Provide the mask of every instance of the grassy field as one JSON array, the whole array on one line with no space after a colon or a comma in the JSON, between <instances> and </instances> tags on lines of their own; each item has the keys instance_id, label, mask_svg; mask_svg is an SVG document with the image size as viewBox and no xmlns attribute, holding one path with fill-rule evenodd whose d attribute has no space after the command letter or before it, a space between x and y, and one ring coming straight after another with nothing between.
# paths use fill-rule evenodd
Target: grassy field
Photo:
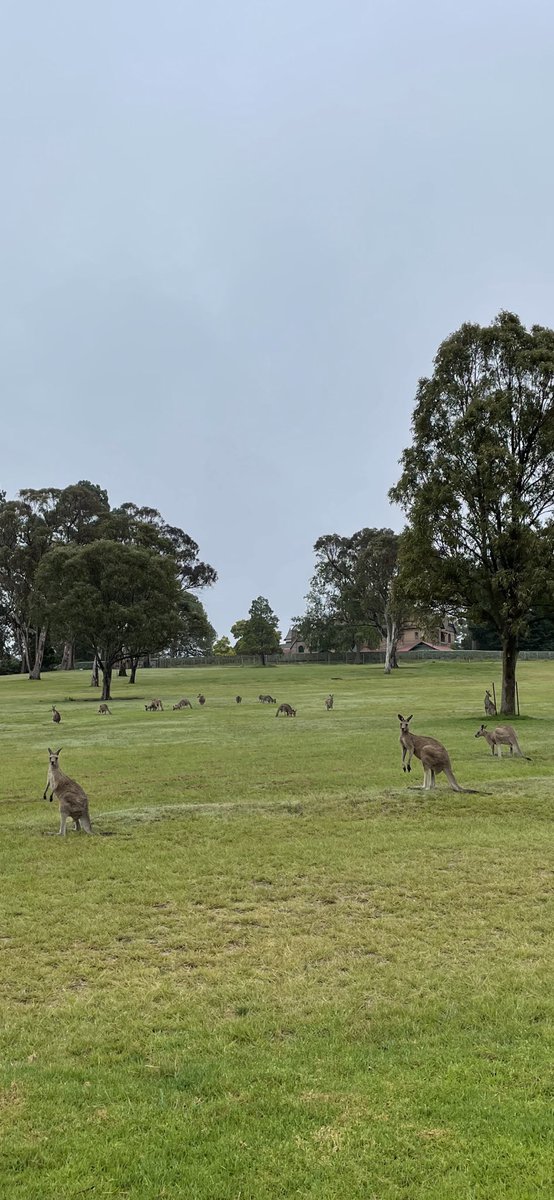
<instances>
[{"instance_id":1,"label":"grassy field","mask_svg":"<svg viewBox=\"0 0 554 1200\"><path fill-rule=\"evenodd\" d=\"M4 1200L63 1200L70 1197L209 1200L506 1200L553 1196L553 889L554 663L522 663L519 676L523 718L515 723L523 750L533 761L493 759L484 741L474 739L494 664L406 663L388 680L377 667L222 668L142 672L134 688L117 679L111 717L100 717L85 674L50 674L37 684L18 678L0 678L1 785L0 1030L0 1194ZM434 795L411 789L422 781L421 767L402 775L396 712L415 713L413 726L446 742L458 780L479 795L453 794L440 776ZM63 746L61 765L88 790L96 835L57 838L58 806L42 802L49 746ZM146 714L143 703L158 695L170 703L203 690L205 709ZM298 707L296 720L281 718L255 698L263 690ZM64 718L56 730L49 717L55 700ZM335 711L325 712L326 692L335 692Z\"/></svg>"}]
</instances>

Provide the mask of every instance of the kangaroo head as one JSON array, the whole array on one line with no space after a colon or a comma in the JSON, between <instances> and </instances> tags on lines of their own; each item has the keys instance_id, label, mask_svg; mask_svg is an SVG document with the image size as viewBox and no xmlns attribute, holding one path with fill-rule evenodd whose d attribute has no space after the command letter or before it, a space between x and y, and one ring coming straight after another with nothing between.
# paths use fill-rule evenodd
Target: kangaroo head
<instances>
[{"instance_id":1,"label":"kangaroo head","mask_svg":"<svg viewBox=\"0 0 554 1200\"><path fill-rule=\"evenodd\" d=\"M56 751L54 751L50 748L48 748L49 762L52 767L57 767L59 755L61 751L61 747Z\"/></svg>"},{"instance_id":2,"label":"kangaroo head","mask_svg":"<svg viewBox=\"0 0 554 1200\"><path fill-rule=\"evenodd\" d=\"M486 728L485 724L481 724L480 728L479 729L475 735L475 738L477 738L485 736Z\"/></svg>"},{"instance_id":3,"label":"kangaroo head","mask_svg":"<svg viewBox=\"0 0 554 1200\"><path fill-rule=\"evenodd\" d=\"M397 714L400 722L401 732L405 733L409 732L409 722L413 719L413 714L406 718L401 715L402 714Z\"/></svg>"}]
</instances>

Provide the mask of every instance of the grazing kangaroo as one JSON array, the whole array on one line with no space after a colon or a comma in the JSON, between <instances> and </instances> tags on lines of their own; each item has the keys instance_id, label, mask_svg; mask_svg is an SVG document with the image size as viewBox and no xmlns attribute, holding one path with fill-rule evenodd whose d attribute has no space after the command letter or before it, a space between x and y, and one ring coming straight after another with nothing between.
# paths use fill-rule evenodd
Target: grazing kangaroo
<instances>
[{"instance_id":1,"label":"grazing kangaroo","mask_svg":"<svg viewBox=\"0 0 554 1200\"><path fill-rule=\"evenodd\" d=\"M512 727L508 725L497 726L491 733L483 723L475 736L476 738L483 737L491 748L492 754L502 758L502 745L510 746L510 754L513 755L515 750L515 756L527 758L527 762L532 760L528 756L524 756L519 745L516 733Z\"/></svg>"},{"instance_id":2,"label":"grazing kangaroo","mask_svg":"<svg viewBox=\"0 0 554 1200\"><path fill-rule=\"evenodd\" d=\"M108 714L112 716L111 711L106 703L102 703L99 705L98 714L100 715L104 715Z\"/></svg>"},{"instance_id":3,"label":"grazing kangaroo","mask_svg":"<svg viewBox=\"0 0 554 1200\"><path fill-rule=\"evenodd\" d=\"M235 698L235 700L237 704L241 704L242 701L242 697L238 695Z\"/></svg>"},{"instance_id":4,"label":"grazing kangaroo","mask_svg":"<svg viewBox=\"0 0 554 1200\"><path fill-rule=\"evenodd\" d=\"M173 711L187 708L187 707L192 709L192 704L188 699L184 698L177 703L173 705Z\"/></svg>"},{"instance_id":5,"label":"grazing kangaroo","mask_svg":"<svg viewBox=\"0 0 554 1200\"><path fill-rule=\"evenodd\" d=\"M427 790L435 788L435 775L444 772L452 789L457 792L467 792L471 790L460 787L454 775L447 750L437 739L424 735L415 735L409 729L409 723L413 716L405 718L399 713L398 718L400 722L400 743L402 747L402 763L404 771L411 771L411 759L414 754L422 763L424 771L424 781L423 788ZM409 761L405 764L406 753Z\"/></svg>"},{"instance_id":6,"label":"grazing kangaroo","mask_svg":"<svg viewBox=\"0 0 554 1200\"><path fill-rule=\"evenodd\" d=\"M334 696L333 694L329 694L325 701L325 706L328 711L332 709L333 707L334 700Z\"/></svg>"},{"instance_id":7,"label":"grazing kangaroo","mask_svg":"<svg viewBox=\"0 0 554 1200\"><path fill-rule=\"evenodd\" d=\"M52 721L57 724L61 723L61 715L54 705L52 707Z\"/></svg>"},{"instance_id":8,"label":"grazing kangaroo","mask_svg":"<svg viewBox=\"0 0 554 1200\"><path fill-rule=\"evenodd\" d=\"M258 698L260 702L273 704L276 703L276 699L271 696L272 695L266 694L264 695L260 694Z\"/></svg>"},{"instance_id":9,"label":"grazing kangaroo","mask_svg":"<svg viewBox=\"0 0 554 1200\"><path fill-rule=\"evenodd\" d=\"M50 803L55 795L59 803L61 816L59 835L65 835L68 817L74 820L76 830L83 830L87 833L92 833L88 804L88 798L81 786L61 771L58 764L61 748L55 752L48 748L49 762L46 787L42 798L46 801L48 789L50 789Z\"/></svg>"},{"instance_id":10,"label":"grazing kangaroo","mask_svg":"<svg viewBox=\"0 0 554 1200\"><path fill-rule=\"evenodd\" d=\"M277 718L281 712L288 717L296 717L296 710L286 703L282 703L279 707L276 712L276 716Z\"/></svg>"},{"instance_id":11,"label":"grazing kangaroo","mask_svg":"<svg viewBox=\"0 0 554 1200\"><path fill-rule=\"evenodd\" d=\"M164 711L162 701L159 699L154 699L149 705L145 705L145 711Z\"/></svg>"},{"instance_id":12,"label":"grazing kangaroo","mask_svg":"<svg viewBox=\"0 0 554 1200\"><path fill-rule=\"evenodd\" d=\"M202 694L198 694L198 701L201 706L203 706L206 702L206 697Z\"/></svg>"},{"instance_id":13,"label":"grazing kangaroo","mask_svg":"<svg viewBox=\"0 0 554 1200\"><path fill-rule=\"evenodd\" d=\"M489 690L486 690L484 702L485 714L487 716L496 716L497 714L496 706Z\"/></svg>"}]
</instances>

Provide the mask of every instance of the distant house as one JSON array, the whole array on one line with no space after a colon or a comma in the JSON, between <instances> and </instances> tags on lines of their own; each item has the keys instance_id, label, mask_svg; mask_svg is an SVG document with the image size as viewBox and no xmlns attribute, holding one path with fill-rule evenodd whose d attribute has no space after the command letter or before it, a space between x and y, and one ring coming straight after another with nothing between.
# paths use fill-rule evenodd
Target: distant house
<instances>
[{"instance_id":1,"label":"distant house","mask_svg":"<svg viewBox=\"0 0 554 1200\"><path fill-rule=\"evenodd\" d=\"M310 653L310 648L304 640L300 638L297 630L291 626L281 646L283 655L288 656L297 654Z\"/></svg>"},{"instance_id":2,"label":"distant house","mask_svg":"<svg viewBox=\"0 0 554 1200\"><path fill-rule=\"evenodd\" d=\"M456 627L452 622L444 621L435 630L427 631L428 636L424 637L420 626L414 623L406 626L397 645L397 653L407 653L417 650L450 650L454 649L457 633ZM304 653L309 654L310 648L305 639L300 638L298 630L291 626L281 646L283 656L299 655ZM379 645L376 649L382 653L386 650L386 640L382 639ZM371 647L362 644L359 648L360 652L370 652Z\"/></svg>"},{"instance_id":3,"label":"distant house","mask_svg":"<svg viewBox=\"0 0 554 1200\"><path fill-rule=\"evenodd\" d=\"M408 653L415 650L450 650L454 648L457 632L455 625L451 622L445 621L432 631L430 637L424 637L420 627L414 623L406 626L397 645L397 653ZM384 651L386 647L386 641L382 639L379 649Z\"/></svg>"}]
</instances>

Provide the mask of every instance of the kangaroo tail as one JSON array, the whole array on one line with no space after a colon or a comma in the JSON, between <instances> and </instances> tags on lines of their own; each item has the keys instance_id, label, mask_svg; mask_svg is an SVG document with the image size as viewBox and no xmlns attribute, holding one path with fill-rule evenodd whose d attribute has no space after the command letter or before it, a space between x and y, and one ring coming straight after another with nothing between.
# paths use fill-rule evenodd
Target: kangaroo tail
<instances>
[{"instance_id":1,"label":"kangaroo tail","mask_svg":"<svg viewBox=\"0 0 554 1200\"><path fill-rule=\"evenodd\" d=\"M476 790L463 788L459 785L452 771L448 769L445 769L445 775L452 789L453 790L459 793L470 794L479 794Z\"/></svg>"}]
</instances>

